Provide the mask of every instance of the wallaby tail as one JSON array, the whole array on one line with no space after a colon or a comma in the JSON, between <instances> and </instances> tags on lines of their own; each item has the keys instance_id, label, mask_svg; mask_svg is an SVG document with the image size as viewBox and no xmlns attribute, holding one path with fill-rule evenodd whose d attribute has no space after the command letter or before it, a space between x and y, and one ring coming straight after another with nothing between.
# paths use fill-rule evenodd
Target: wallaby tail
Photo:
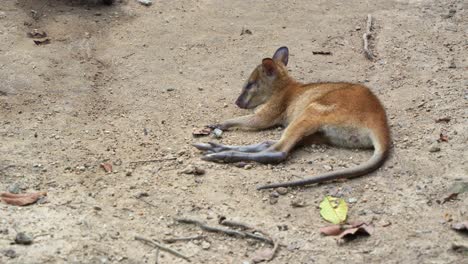
<instances>
[{"instance_id":1,"label":"wallaby tail","mask_svg":"<svg viewBox=\"0 0 468 264\"><path fill-rule=\"evenodd\" d=\"M334 171L318 175L300 180L266 185L257 187L257 190L282 187L290 187L301 186L329 181L358 177L369 173L378 169L385 161L388 156L390 148L390 138L388 130L387 131L386 127L381 130L375 130L371 132L371 139L374 146L374 152L372 157L367 161L355 167L343 169L343 170Z\"/></svg>"}]
</instances>

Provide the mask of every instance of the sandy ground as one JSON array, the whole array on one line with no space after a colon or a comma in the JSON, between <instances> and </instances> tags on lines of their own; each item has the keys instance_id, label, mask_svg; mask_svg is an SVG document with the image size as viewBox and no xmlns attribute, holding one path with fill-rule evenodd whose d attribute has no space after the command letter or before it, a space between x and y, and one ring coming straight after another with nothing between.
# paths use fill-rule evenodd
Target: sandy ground
<instances>
[{"instance_id":1,"label":"sandy ground","mask_svg":"<svg viewBox=\"0 0 468 264\"><path fill-rule=\"evenodd\" d=\"M112 7L61 0L3 0L0 9L0 192L19 187L20 192L47 191L46 202L18 208L0 202L0 263L154 263L156 256L153 248L133 239L136 234L157 239L195 235L201 231L194 227L175 223L173 218L183 216L193 217L214 225L220 216L252 224L269 232L284 245L271 263L468 263L466 256L451 249L452 243L467 243L467 237L450 229L451 223L468 219L468 193L460 194L457 200L440 203L452 185L468 180L467 130L468 70L468 17L466 0L310 1L306 0L262 1L157 1L147 8L132 0L119 1ZM282 129L254 132L233 131L225 133L221 139L192 138L192 128L248 113L235 107L233 103L250 71L283 44L291 51L289 66L292 76L303 82L342 81L365 83L379 96L386 108L392 129L394 146L390 160L378 171L359 179L294 189L276 199L271 198L272 191L256 191L257 185L306 177L322 172L356 165L370 157L371 151L337 149L325 146L312 146L299 149L283 164L272 166L253 164L241 169L233 165L203 162L191 143L212 140L228 144L247 144L280 137ZM251 240L208 233L204 241L178 242L169 246L189 256L193 263L242 263L251 259L256 249L268 247ZM333 237L320 236L318 229L327 224L319 214L318 205L326 194L344 197L350 203L349 220L373 221L375 234L340 245ZM368 13L375 18L374 37L371 41L377 60L367 61L362 52L362 38ZM51 44L37 45L26 34L34 29L47 31ZM19 231L35 237L32 245L26 246L12 243ZM201 177L179 173L190 164L207 170ZM183 263L187 261L162 252L158 263ZM98 165L103 162L112 163L114 171L108 174ZM313 55L311 51L331 51L332 56ZM437 143L440 133L448 137L448 141ZM298 208L290 204L300 201L307 206ZM450 117L450 122L435 122L442 117ZM248 28L253 34L239 34ZM155 159L163 160L150 162L134 162Z\"/></svg>"}]
</instances>

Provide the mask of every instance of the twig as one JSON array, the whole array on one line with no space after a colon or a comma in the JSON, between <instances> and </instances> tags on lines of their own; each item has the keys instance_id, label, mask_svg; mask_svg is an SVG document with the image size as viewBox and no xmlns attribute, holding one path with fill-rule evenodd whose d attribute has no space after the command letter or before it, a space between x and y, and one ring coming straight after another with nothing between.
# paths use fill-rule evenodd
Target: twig
<instances>
[{"instance_id":1,"label":"twig","mask_svg":"<svg viewBox=\"0 0 468 264\"><path fill-rule=\"evenodd\" d=\"M220 224L228 226L241 228L245 230L251 230L251 232L258 232L262 233L264 237L255 235L255 234L250 233L246 233L246 234L250 234L253 236L256 236L256 239L262 240L272 245L273 245L272 253L271 254L267 261L269 261L273 259L280 245L280 243L272 238L268 233L264 231L241 222L233 221L223 218L221 219L220 220ZM247 236L251 237L251 236L247 235Z\"/></svg>"},{"instance_id":2,"label":"twig","mask_svg":"<svg viewBox=\"0 0 468 264\"><path fill-rule=\"evenodd\" d=\"M170 238L165 239L161 240L164 241L166 243L172 243L180 241L188 241L202 239L206 238L207 237L202 235L199 235L195 236L188 237Z\"/></svg>"},{"instance_id":3,"label":"twig","mask_svg":"<svg viewBox=\"0 0 468 264\"><path fill-rule=\"evenodd\" d=\"M364 53L367 59L372 60L373 60L374 56L369 48L369 44L368 42L371 37L372 23L372 16L369 14L368 13L367 20L367 24L366 31L363 35L364 47Z\"/></svg>"},{"instance_id":4,"label":"twig","mask_svg":"<svg viewBox=\"0 0 468 264\"><path fill-rule=\"evenodd\" d=\"M166 158L156 159L147 160L133 161L129 163L131 164L148 163L157 162L166 161L175 160L178 158L174 157L170 157Z\"/></svg>"},{"instance_id":5,"label":"twig","mask_svg":"<svg viewBox=\"0 0 468 264\"><path fill-rule=\"evenodd\" d=\"M158 262L160 250L159 248L156 248L155 257L155 264L158 264L159 260Z\"/></svg>"},{"instance_id":6,"label":"twig","mask_svg":"<svg viewBox=\"0 0 468 264\"><path fill-rule=\"evenodd\" d=\"M270 238L261 236L250 232L246 232L238 231L237 230L218 227L209 226L197 220L184 218L177 218L176 221L180 223L193 224L197 225L203 230L210 232L222 233L233 236L242 237L246 237L266 242L273 245L274 241ZM245 224L236 222L229 222L228 220L228 224L233 224L230 226L243 227L244 229L248 229L252 230L257 231L259 230L250 227ZM226 221L225 219L221 224L225 223ZM265 232L258 231L264 234Z\"/></svg>"},{"instance_id":7,"label":"twig","mask_svg":"<svg viewBox=\"0 0 468 264\"><path fill-rule=\"evenodd\" d=\"M244 230L248 230L251 232L244 232L247 237L263 241L268 243L272 245L274 245L274 240L265 232L257 228L250 226L247 224L240 222L223 219L221 219L219 223L222 225L240 228ZM264 236L260 236L253 233L258 232L262 234Z\"/></svg>"},{"instance_id":8,"label":"twig","mask_svg":"<svg viewBox=\"0 0 468 264\"><path fill-rule=\"evenodd\" d=\"M312 51L312 54L315 55L331 55L333 54L329 51Z\"/></svg>"},{"instance_id":9,"label":"twig","mask_svg":"<svg viewBox=\"0 0 468 264\"><path fill-rule=\"evenodd\" d=\"M121 57L122 58L126 59L134 55L136 53L134 52L131 53Z\"/></svg>"},{"instance_id":10,"label":"twig","mask_svg":"<svg viewBox=\"0 0 468 264\"><path fill-rule=\"evenodd\" d=\"M141 201L152 207L157 208L159 207L154 204L147 201L140 197L135 197L136 199Z\"/></svg>"},{"instance_id":11,"label":"twig","mask_svg":"<svg viewBox=\"0 0 468 264\"><path fill-rule=\"evenodd\" d=\"M224 218L220 219L219 223L222 225L233 227L237 227L246 230L250 230L254 229L254 228L244 223L230 220L228 220Z\"/></svg>"},{"instance_id":12,"label":"twig","mask_svg":"<svg viewBox=\"0 0 468 264\"><path fill-rule=\"evenodd\" d=\"M150 239L145 238L140 236L135 236L135 240L138 240L152 245L153 246L172 254L175 256L182 258L189 262L191 262L191 260L186 256L176 251L158 243Z\"/></svg>"},{"instance_id":13,"label":"twig","mask_svg":"<svg viewBox=\"0 0 468 264\"><path fill-rule=\"evenodd\" d=\"M184 218L177 218L176 221L180 223L191 224L197 225L198 226L203 230L210 232L224 233L225 234L232 236L244 237L247 235L243 232L237 231L238 230L229 229L218 227L209 226L197 220Z\"/></svg>"}]
</instances>

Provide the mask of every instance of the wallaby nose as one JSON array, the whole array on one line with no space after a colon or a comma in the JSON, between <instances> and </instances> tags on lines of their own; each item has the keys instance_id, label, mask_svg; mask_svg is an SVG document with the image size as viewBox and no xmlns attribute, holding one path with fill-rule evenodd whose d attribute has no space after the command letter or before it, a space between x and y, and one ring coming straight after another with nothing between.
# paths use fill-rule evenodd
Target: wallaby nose
<instances>
[{"instance_id":1,"label":"wallaby nose","mask_svg":"<svg viewBox=\"0 0 468 264\"><path fill-rule=\"evenodd\" d=\"M245 104L244 104L242 99L240 97L236 100L235 104L240 108L245 108Z\"/></svg>"}]
</instances>

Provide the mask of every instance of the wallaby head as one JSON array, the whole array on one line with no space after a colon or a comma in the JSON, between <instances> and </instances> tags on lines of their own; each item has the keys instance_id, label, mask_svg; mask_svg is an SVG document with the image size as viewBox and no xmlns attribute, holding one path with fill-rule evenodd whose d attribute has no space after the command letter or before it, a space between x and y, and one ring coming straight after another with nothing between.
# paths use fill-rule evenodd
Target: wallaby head
<instances>
[{"instance_id":1,"label":"wallaby head","mask_svg":"<svg viewBox=\"0 0 468 264\"><path fill-rule=\"evenodd\" d=\"M289 80L289 76L286 67L289 57L289 52L287 47L280 47L275 53L272 58L267 58L263 59L261 64L256 67L253 71L243 87L240 95L236 101L236 105L244 109L251 109L263 104L279 89L285 86Z\"/></svg>"}]
</instances>

